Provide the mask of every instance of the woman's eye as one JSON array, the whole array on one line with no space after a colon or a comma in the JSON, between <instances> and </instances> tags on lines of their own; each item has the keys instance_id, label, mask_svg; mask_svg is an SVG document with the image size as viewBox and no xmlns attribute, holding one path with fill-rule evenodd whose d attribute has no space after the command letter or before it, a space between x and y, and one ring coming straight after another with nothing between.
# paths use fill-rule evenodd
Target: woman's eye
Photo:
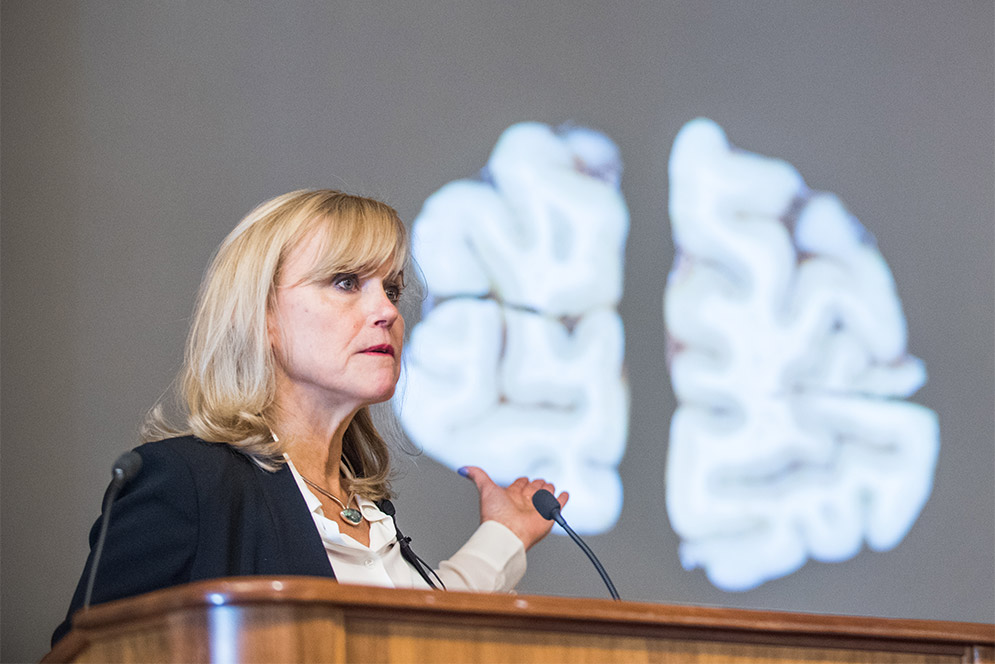
<instances>
[{"instance_id":1,"label":"woman's eye","mask_svg":"<svg viewBox=\"0 0 995 664\"><path fill-rule=\"evenodd\" d=\"M395 284L385 285L385 292L388 298L391 302L396 303L400 300L402 292L402 288L398 285Z\"/></svg>"},{"instance_id":2,"label":"woman's eye","mask_svg":"<svg viewBox=\"0 0 995 664\"><path fill-rule=\"evenodd\" d=\"M357 290L359 286L359 280L357 276L353 274L341 274L334 277L332 284L341 290L352 291Z\"/></svg>"}]
</instances>

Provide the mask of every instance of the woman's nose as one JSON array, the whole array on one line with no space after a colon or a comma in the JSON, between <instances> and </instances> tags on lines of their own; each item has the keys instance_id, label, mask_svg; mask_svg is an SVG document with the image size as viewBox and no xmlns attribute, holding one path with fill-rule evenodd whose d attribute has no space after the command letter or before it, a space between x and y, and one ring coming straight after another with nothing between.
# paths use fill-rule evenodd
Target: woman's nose
<instances>
[{"instance_id":1,"label":"woman's nose","mask_svg":"<svg viewBox=\"0 0 995 664\"><path fill-rule=\"evenodd\" d=\"M372 314L375 326L390 328L400 316L399 312L396 305L388 296L381 285L372 290Z\"/></svg>"}]
</instances>

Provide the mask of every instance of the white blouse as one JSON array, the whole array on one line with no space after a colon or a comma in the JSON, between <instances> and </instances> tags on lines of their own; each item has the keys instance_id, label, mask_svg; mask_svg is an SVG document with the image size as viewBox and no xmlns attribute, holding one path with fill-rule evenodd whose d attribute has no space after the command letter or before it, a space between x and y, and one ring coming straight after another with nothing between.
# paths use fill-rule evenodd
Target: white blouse
<instances>
[{"instance_id":1,"label":"white blouse","mask_svg":"<svg viewBox=\"0 0 995 664\"><path fill-rule=\"evenodd\" d=\"M291 461L287 458L289 467L306 502L324 546L337 580L341 583L402 588L429 588L423 578L404 560L396 543L396 533L392 518L383 513L372 501L358 497L359 508L365 519L370 522L370 547L365 546L340 530L338 522L325 516L320 501L311 491ZM510 592L526 572L526 558L523 543L509 528L495 521L487 521L481 524L465 545L449 559L441 562L437 572L447 589L486 592Z\"/></svg>"}]
</instances>

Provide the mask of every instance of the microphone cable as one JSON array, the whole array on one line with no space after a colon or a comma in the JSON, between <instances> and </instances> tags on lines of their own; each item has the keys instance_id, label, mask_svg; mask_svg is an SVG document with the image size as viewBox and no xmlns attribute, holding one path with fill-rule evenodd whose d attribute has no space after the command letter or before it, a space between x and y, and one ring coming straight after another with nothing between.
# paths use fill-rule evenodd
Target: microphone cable
<instances>
[{"instance_id":1,"label":"microphone cable","mask_svg":"<svg viewBox=\"0 0 995 664\"><path fill-rule=\"evenodd\" d=\"M93 560L87 584L83 606L84 609L88 608L91 602L97 569L105 543L110 520L110 515L113 503L121 489L140 472L142 465L141 455L134 451L130 451L121 455L115 462L112 468L112 480L105 493L101 527L97 543L94 549Z\"/></svg>"},{"instance_id":2,"label":"microphone cable","mask_svg":"<svg viewBox=\"0 0 995 664\"><path fill-rule=\"evenodd\" d=\"M620 601L620 597L606 571L593 552L583 540L577 535L560 514L561 508L559 503L549 490L541 489L534 494L532 498L533 505L543 518L554 521L561 526L586 555L594 565L614 600Z\"/></svg>"},{"instance_id":3,"label":"microphone cable","mask_svg":"<svg viewBox=\"0 0 995 664\"><path fill-rule=\"evenodd\" d=\"M397 525L395 515L396 511L391 501L387 499L376 502L380 510L391 518L394 523L397 541L401 549L401 554L404 559L409 562L432 589L439 590L429 575L429 572L435 578L442 590L446 589L445 584L441 580L433 569L418 556L414 552L410 546L411 538L403 536Z\"/></svg>"}]
</instances>

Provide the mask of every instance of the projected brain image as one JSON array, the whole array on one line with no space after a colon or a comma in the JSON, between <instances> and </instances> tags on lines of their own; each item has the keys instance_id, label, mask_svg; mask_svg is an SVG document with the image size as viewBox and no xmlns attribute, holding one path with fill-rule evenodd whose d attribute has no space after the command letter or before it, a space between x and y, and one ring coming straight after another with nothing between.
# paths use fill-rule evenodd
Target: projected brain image
<instances>
[{"instance_id":1,"label":"projected brain image","mask_svg":"<svg viewBox=\"0 0 995 664\"><path fill-rule=\"evenodd\" d=\"M624 331L616 307L622 293L624 248L629 216L619 188L622 166L616 145L605 136L590 129L521 123L504 131L479 179L454 181L430 196L413 225L413 251L429 290L421 322L413 329L406 351L406 364L395 405L407 434L431 456L454 469L469 464L483 467L501 484L523 475L544 477L572 495L565 512L576 530L594 534L614 526L622 505L622 490L617 470L627 435L628 399L623 373Z\"/></svg>"},{"instance_id":2,"label":"projected brain image","mask_svg":"<svg viewBox=\"0 0 995 664\"><path fill-rule=\"evenodd\" d=\"M906 325L891 273L870 235L832 194L810 191L790 164L731 148L721 128L707 119L687 123L677 136L670 157L670 219L677 252L664 297L671 380L679 403L671 423L666 478L666 501L672 525L681 538L680 557L685 569L703 568L712 583L725 590L745 590L799 569L807 560L844 561L856 555L865 541L872 550L890 550L904 538L930 494L940 436L935 412L904 400L926 381L924 364L906 352Z\"/></svg>"}]
</instances>

